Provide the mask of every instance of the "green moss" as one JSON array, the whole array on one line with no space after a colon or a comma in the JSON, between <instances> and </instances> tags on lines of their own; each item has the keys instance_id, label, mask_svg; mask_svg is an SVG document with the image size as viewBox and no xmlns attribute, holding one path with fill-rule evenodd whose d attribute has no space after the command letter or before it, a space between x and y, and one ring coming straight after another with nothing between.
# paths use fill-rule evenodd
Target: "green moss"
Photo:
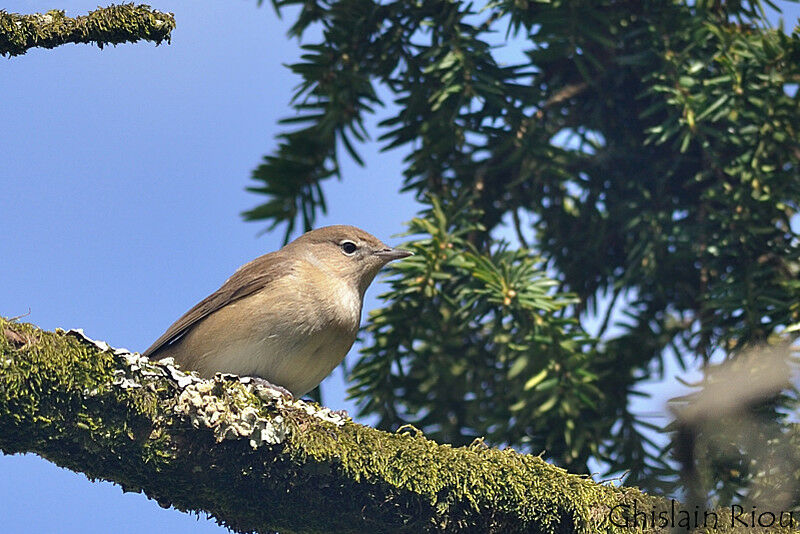
<instances>
[{"instance_id":1,"label":"green moss","mask_svg":"<svg viewBox=\"0 0 800 534\"><path fill-rule=\"evenodd\" d=\"M52 10L44 14L18 15L0 10L0 55L14 56L23 54L32 47L52 48L67 43L95 43L101 48L109 44L117 44L147 40L160 44L164 40L169 41L176 22L172 14L158 12L145 5L135 5L131 3L100 8L86 15L73 18L66 17L64 11Z\"/></svg>"},{"instance_id":2,"label":"green moss","mask_svg":"<svg viewBox=\"0 0 800 534\"><path fill-rule=\"evenodd\" d=\"M208 381L181 372L168 362L152 362L124 351L102 350L87 340L62 331L44 332L31 325L12 323L0 318L0 448L6 453L33 452L67 468L120 484L125 491L142 491L163 505L208 514L236 531L333 532L631 532L608 522L611 506L638 504L639 508L665 507L668 503L630 488L615 488L564 472L538 457L489 448L478 442L469 447L442 446L418 434L381 432L346 420L312 403L287 399L227 376Z\"/></svg>"}]
</instances>

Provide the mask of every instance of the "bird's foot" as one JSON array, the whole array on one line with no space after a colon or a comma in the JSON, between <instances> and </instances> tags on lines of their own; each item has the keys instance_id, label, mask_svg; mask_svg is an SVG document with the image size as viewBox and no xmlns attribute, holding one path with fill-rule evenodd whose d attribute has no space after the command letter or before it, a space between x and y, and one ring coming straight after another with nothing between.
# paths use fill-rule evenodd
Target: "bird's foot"
<instances>
[{"instance_id":1,"label":"bird's foot","mask_svg":"<svg viewBox=\"0 0 800 534\"><path fill-rule=\"evenodd\" d=\"M263 387L272 389L277 391L283 395L293 399L294 395L287 389L281 386L274 384L263 378L255 376L250 376L251 381L256 385Z\"/></svg>"}]
</instances>

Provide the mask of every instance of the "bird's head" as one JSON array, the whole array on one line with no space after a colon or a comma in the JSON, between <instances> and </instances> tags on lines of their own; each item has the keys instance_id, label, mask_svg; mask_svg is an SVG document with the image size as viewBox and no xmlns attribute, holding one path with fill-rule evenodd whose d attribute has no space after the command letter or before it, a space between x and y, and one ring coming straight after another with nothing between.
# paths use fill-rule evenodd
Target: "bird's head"
<instances>
[{"instance_id":1,"label":"bird's head","mask_svg":"<svg viewBox=\"0 0 800 534\"><path fill-rule=\"evenodd\" d=\"M362 295L382 267L393 260L404 258L413 254L409 251L391 248L372 235L354 226L342 225L335 225L312 230L301 236L287 246L293 249L318 267L357 287Z\"/></svg>"}]
</instances>

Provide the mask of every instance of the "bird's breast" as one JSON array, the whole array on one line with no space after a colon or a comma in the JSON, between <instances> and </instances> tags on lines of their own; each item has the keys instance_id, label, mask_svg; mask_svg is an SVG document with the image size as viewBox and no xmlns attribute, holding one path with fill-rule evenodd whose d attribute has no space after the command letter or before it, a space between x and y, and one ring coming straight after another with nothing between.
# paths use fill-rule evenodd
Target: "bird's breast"
<instances>
[{"instance_id":1,"label":"bird's breast","mask_svg":"<svg viewBox=\"0 0 800 534\"><path fill-rule=\"evenodd\" d=\"M338 282L322 286L287 276L279 282L271 284L268 288L227 305L207 318L190 331L183 342L193 345L183 352L197 354L197 359L189 366L210 377L216 372L234 373L243 376L259 376L288 389L299 396L314 388L342 361L354 342L360 321L361 294Z\"/></svg>"}]
</instances>

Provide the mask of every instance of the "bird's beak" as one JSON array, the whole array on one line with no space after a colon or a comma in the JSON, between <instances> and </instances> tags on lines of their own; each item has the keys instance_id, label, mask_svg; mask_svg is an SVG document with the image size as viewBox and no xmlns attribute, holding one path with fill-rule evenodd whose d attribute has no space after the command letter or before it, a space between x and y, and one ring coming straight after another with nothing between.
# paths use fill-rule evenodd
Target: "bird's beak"
<instances>
[{"instance_id":1,"label":"bird's beak","mask_svg":"<svg viewBox=\"0 0 800 534\"><path fill-rule=\"evenodd\" d=\"M387 248L387 249L378 250L374 254L386 260L387 261L391 261L407 257L413 255L413 252L407 250Z\"/></svg>"}]
</instances>

